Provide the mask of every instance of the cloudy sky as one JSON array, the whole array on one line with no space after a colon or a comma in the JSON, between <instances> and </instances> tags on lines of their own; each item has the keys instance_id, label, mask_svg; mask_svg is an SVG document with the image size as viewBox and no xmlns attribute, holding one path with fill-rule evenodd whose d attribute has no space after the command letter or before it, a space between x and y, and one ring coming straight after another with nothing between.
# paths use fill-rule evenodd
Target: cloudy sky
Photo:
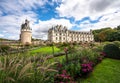
<instances>
[{"instance_id":1,"label":"cloudy sky","mask_svg":"<svg viewBox=\"0 0 120 83\"><path fill-rule=\"evenodd\" d=\"M19 39L21 24L25 22L23 21L27 18L30 22L30 27L32 28L32 32L33 38L43 39L47 39L47 30L53 26L59 24L61 24L68 27L68 29L73 30L84 31L88 31L91 29L98 29L106 27L115 27L119 25L120 25L120 0L0 0L0 38L17 39L15 40Z\"/></svg>"}]
</instances>

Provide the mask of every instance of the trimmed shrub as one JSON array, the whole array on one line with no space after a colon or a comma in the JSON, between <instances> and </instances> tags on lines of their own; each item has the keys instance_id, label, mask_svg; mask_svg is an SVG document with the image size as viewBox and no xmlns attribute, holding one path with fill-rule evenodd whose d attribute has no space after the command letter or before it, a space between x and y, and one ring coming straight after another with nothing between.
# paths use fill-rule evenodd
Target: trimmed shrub
<instances>
[{"instance_id":1,"label":"trimmed shrub","mask_svg":"<svg viewBox=\"0 0 120 83\"><path fill-rule=\"evenodd\" d=\"M114 41L113 43L119 47L120 47L120 41Z\"/></svg>"},{"instance_id":2,"label":"trimmed shrub","mask_svg":"<svg viewBox=\"0 0 120 83\"><path fill-rule=\"evenodd\" d=\"M108 44L104 46L103 51L104 52L106 53L106 57L117 59L120 59L120 51L119 47L113 44Z\"/></svg>"},{"instance_id":3,"label":"trimmed shrub","mask_svg":"<svg viewBox=\"0 0 120 83\"><path fill-rule=\"evenodd\" d=\"M92 48L93 51L99 52L103 51L103 47L105 47L103 45L99 45Z\"/></svg>"}]
</instances>

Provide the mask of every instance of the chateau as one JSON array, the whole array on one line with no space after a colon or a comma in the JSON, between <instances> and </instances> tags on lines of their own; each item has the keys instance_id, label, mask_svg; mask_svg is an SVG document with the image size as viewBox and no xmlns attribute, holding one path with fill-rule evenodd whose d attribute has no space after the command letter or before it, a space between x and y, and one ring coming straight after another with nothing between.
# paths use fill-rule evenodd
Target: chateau
<instances>
[{"instance_id":1,"label":"chateau","mask_svg":"<svg viewBox=\"0 0 120 83\"><path fill-rule=\"evenodd\" d=\"M32 30L29 25L29 21L26 19L24 24L21 25L21 29L20 40L23 45L30 44L31 44L32 32Z\"/></svg>"},{"instance_id":2,"label":"chateau","mask_svg":"<svg viewBox=\"0 0 120 83\"><path fill-rule=\"evenodd\" d=\"M63 42L78 42L76 43L85 42L93 42L94 41L94 37L91 30L89 31L91 32L86 32L72 31L67 29L67 27L60 25L56 25L58 26L55 26L49 29L48 32L48 41L56 43Z\"/></svg>"},{"instance_id":3,"label":"chateau","mask_svg":"<svg viewBox=\"0 0 120 83\"><path fill-rule=\"evenodd\" d=\"M57 43L62 42L62 43L65 42L71 42L82 43L89 42L87 43L92 42L94 41L94 37L91 30L89 32L85 32L73 31L67 29L67 27L60 25L56 25L58 26L55 26L49 29L48 32L48 41L51 42ZM26 22L21 25L21 29L20 40L23 45L30 44L39 44L42 42L40 41L32 41L32 30L29 25L29 21L27 19L24 21Z\"/></svg>"}]
</instances>

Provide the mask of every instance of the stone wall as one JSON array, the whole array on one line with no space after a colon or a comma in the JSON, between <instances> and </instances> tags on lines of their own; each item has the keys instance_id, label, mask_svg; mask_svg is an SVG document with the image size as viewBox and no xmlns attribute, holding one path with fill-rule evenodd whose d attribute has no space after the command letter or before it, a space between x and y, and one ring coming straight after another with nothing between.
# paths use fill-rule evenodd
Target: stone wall
<instances>
[{"instance_id":1,"label":"stone wall","mask_svg":"<svg viewBox=\"0 0 120 83\"><path fill-rule=\"evenodd\" d=\"M21 35L21 42L23 45L27 44L31 44L31 40L32 36L31 32L27 31L22 31L20 37Z\"/></svg>"}]
</instances>

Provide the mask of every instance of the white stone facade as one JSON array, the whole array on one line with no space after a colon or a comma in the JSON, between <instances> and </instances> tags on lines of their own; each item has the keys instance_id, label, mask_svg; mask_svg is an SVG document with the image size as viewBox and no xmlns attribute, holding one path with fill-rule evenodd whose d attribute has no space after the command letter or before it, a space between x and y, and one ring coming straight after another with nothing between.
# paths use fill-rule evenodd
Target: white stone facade
<instances>
[{"instance_id":1,"label":"white stone facade","mask_svg":"<svg viewBox=\"0 0 120 83\"><path fill-rule=\"evenodd\" d=\"M32 32L31 28L30 30L29 21L27 20L25 20L25 23L21 25L21 29L20 40L23 45L30 44L31 44Z\"/></svg>"},{"instance_id":2,"label":"white stone facade","mask_svg":"<svg viewBox=\"0 0 120 83\"><path fill-rule=\"evenodd\" d=\"M62 42L62 43L65 42L78 42L76 43L85 42L93 42L94 41L94 37L92 33L92 31L86 32L72 31L68 30L65 26L63 27L62 25L58 25L54 27L52 27L52 28L48 30L48 40L51 42L57 43Z\"/></svg>"}]
</instances>

